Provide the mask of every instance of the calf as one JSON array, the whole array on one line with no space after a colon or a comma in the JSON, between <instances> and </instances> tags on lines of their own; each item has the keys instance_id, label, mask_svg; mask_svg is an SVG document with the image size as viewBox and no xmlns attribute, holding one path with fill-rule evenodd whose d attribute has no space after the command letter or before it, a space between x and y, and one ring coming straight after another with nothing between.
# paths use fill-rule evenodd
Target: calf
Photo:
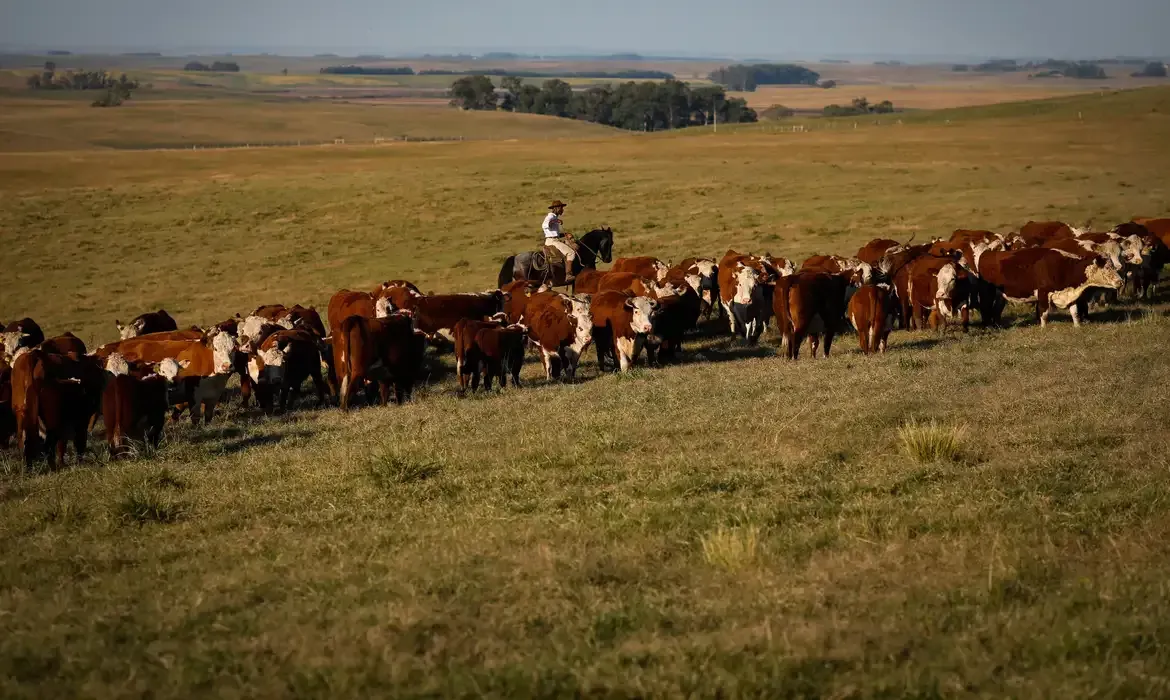
<instances>
[{"instance_id":1,"label":"calf","mask_svg":"<svg viewBox=\"0 0 1170 700\"><path fill-rule=\"evenodd\" d=\"M120 354L114 353L108 358L106 367L109 374L102 396L102 413L106 440L111 460L130 456L132 451L129 441L137 441L156 449L161 439L168 409L168 383L165 377L152 372L136 371Z\"/></svg>"},{"instance_id":2,"label":"calf","mask_svg":"<svg viewBox=\"0 0 1170 700\"><path fill-rule=\"evenodd\" d=\"M72 438L79 463L84 458L90 421L99 408L103 381L101 368L93 358L85 357L78 360L37 349L22 349L17 355L11 369L11 405L14 416L18 448L24 455L27 467L44 451L51 467L64 462L66 441Z\"/></svg>"},{"instance_id":3,"label":"calf","mask_svg":"<svg viewBox=\"0 0 1170 700\"><path fill-rule=\"evenodd\" d=\"M741 336L748 344L755 344L762 334L771 314L771 296L774 286L768 282L772 278L759 268L743 261L727 262L726 259L720 263L720 291L723 305L727 313L732 333Z\"/></svg>"},{"instance_id":4,"label":"calf","mask_svg":"<svg viewBox=\"0 0 1170 700\"><path fill-rule=\"evenodd\" d=\"M424 336L415 333L410 316L403 314L393 314L384 318L372 319L361 316L351 316L345 319L333 337L334 362L340 383L340 409L348 411L352 392L364 384L369 384L371 403L373 399L372 390L376 384L382 405L388 403L390 386L394 387L395 401L400 404L411 397L414 384L421 370L425 340Z\"/></svg>"},{"instance_id":5,"label":"calf","mask_svg":"<svg viewBox=\"0 0 1170 700\"><path fill-rule=\"evenodd\" d=\"M457 322L453 330L453 339L457 373L460 390L465 392L469 383L473 392L478 389L482 362L481 351L477 341L477 335L480 330L491 328L500 328L503 324L498 320L485 321L465 318Z\"/></svg>"},{"instance_id":6,"label":"calf","mask_svg":"<svg viewBox=\"0 0 1170 700\"><path fill-rule=\"evenodd\" d=\"M923 311L930 311L929 324L932 329L937 329L940 323L945 326L947 319L961 318L964 331L969 327L969 315L970 286L967 272L956 262L957 254L944 256L926 255L914 260L909 267L907 294L911 309L911 327L924 329Z\"/></svg>"},{"instance_id":7,"label":"calf","mask_svg":"<svg viewBox=\"0 0 1170 700\"><path fill-rule=\"evenodd\" d=\"M679 294L658 298L658 307L653 315L653 329L647 337L646 345L649 364L653 366L674 360L681 345L686 332L695 328L702 311L702 299L694 289L688 285L683 287Z\"/></svg>"},{"instance_id":8,"label":"calf","mask_svg":"<svg viewBox=\"0 0 1170 700\"><path fill-rule=\"evenodd\" d=\"M610 272L619 272L632 273L659 283L664 282L670 269L670 265L652 256L643 256L641 257L619 258L613 261Z\"/></svg>"},{"instance_id":9,"label":"calf","mask_svg":"<svg viewBox=\"0 0 1170 700\"><path fill-rule=\"evenodd\" d=\"M330 331L335 334L340 328L344 320L352 316L358 316L366 318L376 318L376 300L374 296L366 292L360 292L348 290L340 290L331 297L327 309L327 317ZM382 316L388 315L390 309L386 309Z\"/></svg>"},{"instance_id":10,"label":"calf","mask_svg":"<svg viewBox=\"0 0 1170 700\"><path fill-rule=\"evenodd\" d=\"M857 331L861 350L866 355L877 352L884 353L887 347L888 337L893 321L893 305L888 284L870 285L861 286L852 296L848 304L848 318Z\"/></svg>"},{"instance_id":11,"label":"calf","mask_svg":"<svg viewBox=\"0 0 1170 700\"><path fill-rule=\"evenodd\" d=\"M520 374L523 365L527 338L527 327L522 324L514 324L505 327L495 326L481 328L475 335L475 344L479 353L480 365L484 375L485 390L491 391L494 378L498 378L501 389L505 387L507 377L511 375L513 387L521 387Z\"/></svg>"},{"instance_id":12,"label":"calf","mask_svg":"<svg viewBox=\"0 0 1170 700\"><path fill-rule=\"evenodd\" d=\"M813 271L803 271L778 280L774 293L773 307L779 329L782 333L787 350L786 354L789 359L798 359L799 349L806 337L810 339L810 348L814 359L823 336L824 342L824 356L828 357L833 339L844 317L848 282L843 276Z\"/></svg>"},{"instance_id":13,"label":"calf","mask_svg":"<svg viewBox=\"0 0 1170 700\"><path fill-rule=\"evenodd\" d=\"M593 322L592 335L596 348L599 371L604 371L607 358L613 360L613 370L626 372L633 366L645 343L647 335L653 330L653 315L659 303L646 297L620 291L606 291L595 295L590 302Z\"/></svg>"},{"instance_id":14,"label":"calf","mask_svg":"<svg viewBox=\"0 0 1170 700\"><path fill-rule=\"evenodd\" d=\"M979 275L984 290L980 293L981 311L990 322L1000 323L1004 302L1034 303L1042 327L1046 325L1051 307L1068 308L1076 326L1088 312L1088 292L1095 288L1118 290L1123 282L1119 273L1102 258L1084 259L1063 251L1044 248L1026 248L1021 251L987 252L980 258Z\"/></svg>"},{"instance_id":15,"label":"calf","mask_svg":"<svg viewBox=\"0 0 1170 700\"><path fill-rule=\"evenodd\" d=\"M274 395L279 391L280 411L286 412L290 395L295 398L305 380L311 378L316 392L318 407L325 403L326 384L322 375L321 340L313 333L306 330L280 330L268 336L257 347L247 362L247 372L256 393L258 402L265 413L271 414L274 409Z\"/></svg>"},{"instance_id":16,"label":"calf","mask_svg":"<svg viewBox=\"0 0 1170 700\"><path fill-rule=\"evenodd\" d=\"M165 360L174 360L173 370L166 378L181 385L186 401L178 407L173 415L176 419L185 407L190 409L192 423L197 425L202 417L204 423L210 423L226 389L227 382L231 375L240 370L242 356L233 337L226 333L218 333L212 336L196 339L174 340L157 340L145 335L99 348L98 357L105 359L114 352L118 352L130 362L151 365L159 364Z\"/></svg>"},{"instance_id":17,"label":"calf","mask_svg":"<svg viewBox=\"0 0 1170 700\"><path fill-rule=\"evenodd\" d=\"M14 361L17 351L23 348L32 348L37 346L45 340L43 332L37 323L29 317L10 323L4 327L0 337L2 341L2 358L10 364Z\"/></svg>"},{"instance_id":18,"label":"calf","mask_svg":"<svg viewBox=\"0 0 1170 700\"><path fill-rule=\"evenodd\" d=\"M719 314L723 308L719 302L718 265L714 259L704 258L686 258L668 272L667 281L677 286L685 284L693 289L700 297L700 315L709 318L714 314Z\"/></svg>"},{"instance_id":19,"label":"calf","mask_svg":"<svg viewBox=\"0 0 1170 700\"><path fill-rule=\"evenodd\" d=\"M592 341L592 322L589 297L572 297L554 292L542 292L530 296L522 318L531 342L539 351L548 381L564 375L570 380L574 377L581 355Z\"/></svg>"},{"instance_id":20,"label":"calf","mask_svg":"<svg viewBox=\"0 0 1170 700\"><path fill-rule=\"evenodd\" d=\"M125 340L147 334L178 330L177 322L164 310L160 310L141 314L128 324L124 325L118 320L114 320L121 339Z\"/></svg>"}]
</instances>

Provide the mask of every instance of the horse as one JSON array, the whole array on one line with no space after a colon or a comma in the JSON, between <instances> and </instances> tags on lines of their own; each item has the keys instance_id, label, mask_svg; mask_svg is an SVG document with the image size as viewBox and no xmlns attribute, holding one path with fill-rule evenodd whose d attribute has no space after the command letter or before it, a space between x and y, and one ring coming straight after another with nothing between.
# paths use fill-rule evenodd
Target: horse
<instances>
[{"instance_id":1,"label":"horse","mask_svg":"<svg viewBox=\"0 0 1170 700\"><path fill-rule=\"evenodd\" d=\"M543 250L522 253L506 258L498 276L499 288L515 280L528 280L551 286L565 286L566 271L564 263L554 264L548 262ZM609 227L603 227L591 231L576 239L577 253L572 270L574 276L587 268L595 268L599 259L603 262L612 262L613 233Z\"/></svg>"}]
</instances>

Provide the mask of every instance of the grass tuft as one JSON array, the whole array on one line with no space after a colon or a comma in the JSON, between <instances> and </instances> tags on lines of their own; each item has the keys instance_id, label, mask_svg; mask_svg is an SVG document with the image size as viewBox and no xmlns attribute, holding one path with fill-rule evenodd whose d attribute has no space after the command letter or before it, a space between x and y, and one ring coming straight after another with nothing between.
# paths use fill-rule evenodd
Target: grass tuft
<instances>
[{"instance_id":1,"label":"grass tuft","mask_svg":"<svg viewBox=\"0 0 1170 700\"><path fill-rule=\"evenodd\" d=\"M141 526L151 522L164 523L175 523L188 513L188 505L174 496L169 490L164 490L155 485L155 479L148 478L127 485L121 496L114 506L114 517L123 524L137 524Z\"/></svg>"},{"instance_id":2,"label":"grass tuft","mask_svg":"<svg viewBox=\"0 0 1170 700\"><path fill-rule=\"evenodd\" d=\"M737 527L728 527L722 526L702 536L701 541L704 558L710 565L729 571L741 570L753 564L758 559L760 530L756 525Z\"/></svg>"},{"instance_id":3,"label":"grass tuft","mask_svg":"<svg viewBox=\"0 0 1170 700\"><path fill-rule=\"evenodd\" d=\"M376 457L369 465L368 474L372 482L379 488L387 489L399 484L406 484L422 482L437 476L442 472L442 465L436 461L430 460L421 460L414 457L393 452L385 452Z\"/></svg>"},{"instance_id":4,"label":"grass tuft","mask_svg":"<svg viewBox=\"0 0 1170 700\"><path fill-rule=\"evenodd\" d=\"M966 435L966 426L944 426L933 420L927 423L911 421L900 427L898 433L903 452L914 461L920 463L954 462L960 460Z\"/></svg>"}]
</instances>

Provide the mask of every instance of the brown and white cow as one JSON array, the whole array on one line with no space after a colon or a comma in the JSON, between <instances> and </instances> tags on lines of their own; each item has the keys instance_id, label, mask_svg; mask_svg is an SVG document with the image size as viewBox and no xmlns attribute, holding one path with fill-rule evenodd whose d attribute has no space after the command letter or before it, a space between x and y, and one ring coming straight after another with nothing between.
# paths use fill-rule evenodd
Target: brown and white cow
<instances>
[{"instance_id":1,"label":"brown and white cow","mask_svg":"<svg viewBox=\"0 0 1170 700\"><path fill-rule=\"evenodd\" d=\"M550 291L535 293L529 297L521 321L528 328L529 342L537 348L548 380L564 376L570 380L574 377L581 355L592 341L592 322L589 297L573 297L555 292Z\"/></svg>"},{"instance_id":2,"label":"brown and white cow","mask_svg":"<svg viewBox=\"0 0 1170 700\"><path fill-rule=\"evenodd\" d=\"M677 295L681 291L668 281L660 283L652 279L630 272L609 272L601 279L597 287L597 292L610 291L628 292L638 296L644 296L655 299L665 296Z\"/></svg>"},{"instance_id":3,"label":"brown and white cow","mask_svg":"<svg viewBox=\"0 0 1170 700\"><path fill-rule=\"evenodd\" d=\"M881 259L902 245L900 242L892 239L874 239L861 247L856 255L856 259L861 261L876 269Z\"/></svg>"},{"instance_id":4,"label":"brown and white cow","mask_svg":"<svg viewBox=\"0 0 1170 700\"><path fill-rule=\"evenodd\" d=\"M164 310L160 309L158 311L143 313L124 326L118 319L115 323L120 335L123 340L146 334L178 330L177 322Z\"/></svg>"},{"instance_id":5,"label":"brown and white cow","mask_svg":"<svg viewBox=\"0 0 1170 700\"><path fill-rule=\"evenodd\" d=\"M980 297L984 318L995 323L1001 322L1003 306L1007 301L1035 304L1041 327L1045 326L1052 307L1069 309L1075 326L1088 314L1088 292L1095 288L1119 290L1123 281L1118 271L1102 258L1084 259L1067 252L1045 248L1026 248L1021 251L987 252L980 258L979 271L980 284L984 287Z\"/></svg>"},{"instance_id":6,"label":"brown and white cow","mask_svg":"<svg viewBox=\"0 0 1170 700\"><path fill-rule=\"evenodd\" d=\"M850 298L847 311L849 320L857 331L861 351L865 354L884 353L887 347L889 334L894 320L895 308L889 285L883 284L862 285Z\"/></svg>"},{"instance_id":7,"label":"brown and white cow","mask_svg":"<svg viewBox=\"0 0 1170 700\"><path fill-rule=\"evenodd\" d=\"M667 274L671 265L653 256L642 256L640 257L619 258L613 261L610 272L619 273L632 273L659 283L665 282Z\"/></svg>"},{"instance_id":8,"label":"brown and white cow","mask_svg":"<svg viewBox=\"0 0 1170 700\"><path fill-rule=\"evenodd\" d=\"M261 407L268 415L274 412L274 397L279 392L280 412L286 412L290 395L295 398L305 380L312 378L318 406L324 405L327 387L322 375L322 340L308 330L280 330L269 335L258 345L247 361L247 372Z\"/></svg>"},{"instance_id":9,"label":"brown and white cow","mask_svg":"<svg viewBox=\"0 0 1170 700\"><path fill-rule=\"evenodd\" d=\"M498 328L503 326L508 318L503 312L491 320L464 318L458 321L452 331L458 383L461 391L466 391L470 383L472 392L477 390L480 382L481 360L480 348L477 343L477 335L479 331L488 328Z\"/></svg>"},{"instance_id":10,"label":"brown and white cow","mask_svg":"<svg viewBox=\"0 0 1170 700\"><path fill-rule=\"evenodd\" d=\"M448 340L453 340L453 329L461 319L485 319L503 311L507 297L505 292L497 289L481 293L439 294L416 298L411 309L416 329L427 335L428 340L440 336Z\"/></svg>"},{"instance_id":11,"label":"brown and white cow","mask_svg":"<svg viewBox=\"0 0 1170 700\"><path fill-rule=\"evenodd\" d=\"M908 267L907 295L911 309L911 327L925 329L927 325L923 318L923 312L929 312L929 328L935 329L953 319L961 319L963 330L967 330L969 323L969 308L971 298L969 272L957 262L961 254L953 250L949 255L924 255L914 260Z\"/></svg>"},{"instance_id":12,"label":"brown and white cow","mask_svg":"<svg viewBox=\"0 0 1170 700\"><path fill-rule=\"evenodd\" d=\"M786 356L790 359L798 359L800 347L807 336L810 342L810 348L814 359L823 337L825 358L829 355L833 340L844 318L848 281L843 275L812 271L803 271L781 278L776 284L773 299L773 308L777 324L786 344Z\"/></svg>"},{"instance_id":13,"label":"brown and white cow","mask_svg":"<svg viewBox=\"0 0 1170 700\"><path fill-rule=\"evenodd\" d=\"M106 361L106 370L109 374L102 395L102 415L106 440L111 460L126 457L132 453L131 440L157 449L162 435L169 406L169 383L165 377L151 370L132 365L118 353L112 353Z\"/></svg>"},{"instance_id":14,"label":"brown and white cow","mask_svg":"<svg viewBox=\"0 0 1170 700\"><path fill-rule=\"evenodd\" d=\"M652 367L676 359L678 351L681 347L685 333L695 328L702 311L702 299L690 285L684 285L679 294L666 296L657 299L658 306L653 315L653 328L646 341L648 361Z\"/></svg>"},{"instance_id":15,"label":"brown and white cow","mask_svg":"<svg viewBox=\"0 0 1170 700\"><path fill-rule=\"evenodd\" d=\"M823 272L830 274L850 274L855 272L859 273L863 283L867 284L873 282L874 269L870 264L856 258L846 258L834 255L814 255L804 261L799 271Z\"/></svg>"},{"instance_id":16,"label":"brown and white cow","mask_svg":"<svg viewBox=\"0 0 1170 700\"><path fill-rule=\"evenodd\" d=\"M401 404L412 396L414 385L420 374L425 346L425 336L414 331L411 317L405 314L395 313L383 318L374 319L356 315L347 317L333 335L334 362L340 383L340 409L349 410L352 393L367 384L370 391L369 395L373 398L372 390L376 387L383 406L388 402L390 389L393 385L396 403Z\"/></svg>"},{"instance_id":17,"label":"brown and white cow","mask_svg":"<svg viewBox=\"0 0 1170 700\"><path fill-rule=\"evenodd\" d=\"M1084 232L1061 221L1028 221L1020 230L1018 235L1026 247L1036 247L1045 245L1049 242L1063 238L1073 238Z\"/></svg>"},{"instance_id":18,"label":"brown and white cow","mask_svg":"<svg viewBox=\"0 0 1170 700\"><path fill-rule=\"evenodd\" d=\"M2 338L2 359L11 365L18 350L22 348L34 348L45 340L44 333L36 322L29 317L4 325L0 338Z\"/></svg>"},{"instance_id":19,"label":"brown and white cow","mask_svg":"<svg viewBox=\"0 0 1170 700\"><path fill-rule=\"evenodd\" d=\"M251 313L249 317L259 317L286 330L298 329L308 331L323 339L327 334L319 314L314 307L307 307L297 304L290 307L280 304L271 304L259 307Z\"/></svg>"},{"instance_id":20,"label":"brown and white cow","mask_svg":"<svg viewBox=\"0 0 1170 700\"><path fill-rule=\"evenodd\" d=\"M366 318L375 318L376 299L371 293L343 289L335 293L330 299L327 309L327 316L330 332L336 334L342 323L347 318L353 316L360 316Z\"/></svg>"},{"instance_id":21,"label":"brown and white cow","mask_svg":"<svg viewBox=\"0 0 1170 700\"><path fill-rule=\"evenodd\" d=\"M12 410L12 397L11 368L4 360L0 358L0 449L5 449L16 430L15 417Z\"/></svg>"},{"instance_id":22,"label":"brown and white cow","mask_svg":"<svg viewBox=\"0 0 1170 700\"><path fill-rule=\"evenodd\" d=\"M645 296L640 296L624 291L605 291L591 297L591 309L593 322L592 333L596 348L599 371L605 371L607 359L612 362L613 371L626 372L633 366L653 329L653 316L659 303Z\"/></svg>"},{"instance_id":23,"label":"brown and white cow","mask_svg":"<svg viewBox=\"0 0 1170 700\"><path fill-rule=\"evenodd\" d=\"M686 258L672 268L667 275L667 281L677 286L685 284L693 289L700 298L700 315L706 318L719 314L723 309L719 298L718 265L716 260L709 258Z\"/></svg>"},{"instance_id":24,"label":"brown and white cow","mask_svg":"<svg viewBox=\"0 0 1170 700\"><path fill-rule=\"evenodd\" d=\"M721 302L728 316L730 329L733 335L739 335L750 344L755 344L765 329L772 314L771 293L777 279L781 274L774 261L764 256L745 255L730 249L718 263L718 282Z\"/></svg>"}]
</instances>

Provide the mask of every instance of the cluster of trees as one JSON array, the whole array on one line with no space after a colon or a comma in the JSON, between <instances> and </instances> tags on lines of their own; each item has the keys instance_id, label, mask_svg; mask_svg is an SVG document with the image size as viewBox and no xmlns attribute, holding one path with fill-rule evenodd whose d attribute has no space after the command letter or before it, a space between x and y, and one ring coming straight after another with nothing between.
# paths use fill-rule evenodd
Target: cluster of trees
<instances>
[{"instance_id":1,"label":"cluster of trees","mask_svg":"<svg viewBox=\"0 0 1170 700\"><path fill-rule=\"evenodd\" d=\"M1132 77L1167 77L1168 73L1166 63L1158 62L1150 62L1146 64L1142 70L1132 73Z\"/></svg>"},{"instance_id":2,"label":"cluster of trees","mask_svg":"<svg viewBox=\"0 0 1170 700\"><path fill-rule=\"evenodd\" d=\"M692 88L688 84L672 79L661 82L626 82L615 87L604 84L575 92L568 83L558 79L546 80L541 87L525 83L517 76L505 76L499 93L489 76L475 75L458 79L452 85L450 93L453 105L466 109L487 110L502 109L508 111L541 114L582 120L630 130L652 131L708 124L712 122L755 122L758 115L740 98L728 98L722 88L711 86Z\"/></svg>"},{"instance_id":3,"label":"cluster of trees","mask_svg":"<svg viewBox=\"0 0 1170 700\"><path fill-rule=\"evenodd\" d=\"M895 111L894 105L888 99L873 105L864 97L853 99L850 105L830 104L823 109L823 114L830 117L843 116L851 116L871 114L891 113Z\"/></svg>"},{"instance_id":4,"label":"cluster of trees","mask_svg":"<svg viewBox=\"0 0 1170 700\"><path fill-rule=\"evenodd\" d=\"M556 78L566 79L573 78L627 80L659 80L674 79L674 75L665 71L631 69L611 72L595 71L561 72L554 74ZM499 69L478 70L477 75L526 78L550 77L548 72ZM420 75L464 75L467 71L460 70L438 69L427 69L419 72Z\"/></svg>"},{"instance_id":5,"label":"cluster of trees","mask_svg":"<svg viewBox=\"0 0 1170 700\"><path fill-rule=\"evenodd\" d=\"M392 67L368 67L353 65L342 65L338 66L330 66L321 68L319 72L323 74L358 75L414 75L415 71L410 66Z\"/></svg>"},{"instance_id":6,"label":"cluster of trees","mask_svg":"<svg viewBox=\"0 0 1170 700\"><path fill-rule=\"evenodd\" d=\"M129 79L125 73L116 78L105 70L87 71L67 71L62 74L56 74L56 63L49 61L44 64L42 74L30 76L27 80L27 87L36 90L105 90L106 94L94 101L93 106L116 106L131 97L131 91L139 87L139 82Z\"/></svg>"},{"instance_id":7,"label":"cluster of trees","mask_svg":"<svg viewBox=\"0 0 1170 700\"><path fill-rule=\"evenodd\" d=\"M1069 61L1049 59L1044 61L1036 61L1024 63L1019 63L1012 59L996 59L975 65L959 64L952 65L952 70L956 72L976 71L981 72L999 72L1036 71L1030 77L1067 77L1083 79L1103 79L1108 77L1104 70L1097 62L1085 61Z\"/></svg>"},{"instance_id":8,"label":"cluster of trees","mask_svg":"<svg viewBox=\"0 0 1170 700\"><path fill-rule=\"evenodd\" d=\"M230 62L216 61L209 65L198 61L190 61L184 67L184 71L195 72L239 72L240 68L237 62Z\"/></svg>"},{"instance_id":9,"label":"cluster of trees","mask_svg":"<svg viewBox=\"0 0 1170 700\"><path fill-rule=\"evenodd\" d=\"M712 82L730 89L741 91L754 91L758 85L772 85L795 84L816 85L820 77L818 73L802 66L787 64L736 64L713 71L708 77Z\"/></svg>"}]
</instances>

